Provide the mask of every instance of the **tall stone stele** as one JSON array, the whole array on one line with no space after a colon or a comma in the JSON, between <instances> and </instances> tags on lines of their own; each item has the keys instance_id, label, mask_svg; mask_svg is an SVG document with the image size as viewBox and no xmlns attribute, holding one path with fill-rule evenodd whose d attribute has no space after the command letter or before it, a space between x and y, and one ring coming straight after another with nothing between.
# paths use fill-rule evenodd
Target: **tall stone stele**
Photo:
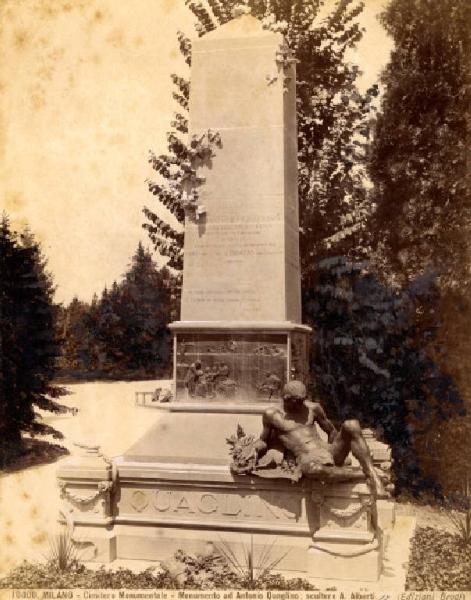
<instances>
[{"instance_id":1,"label":"tall stone stele","mask_svg":"<svg viewBox=\"0 0 471 600\"><path fill-rule=\"evenodd\" d=\"M192 43L189 139L201 139L210 132L219 132L221 144L210 161L198 165L197 175L205 180L198 190L198 204L186 210L181 320L170 324L174 337L174 375L177 401L208 400L247 402L276 400L284 383L292 377L306 379L309 328L301 324L301 311L297 174L296 81L295 65L282 34L265 30L258 19L246 13Z\"/></svg>"}]
</instances>

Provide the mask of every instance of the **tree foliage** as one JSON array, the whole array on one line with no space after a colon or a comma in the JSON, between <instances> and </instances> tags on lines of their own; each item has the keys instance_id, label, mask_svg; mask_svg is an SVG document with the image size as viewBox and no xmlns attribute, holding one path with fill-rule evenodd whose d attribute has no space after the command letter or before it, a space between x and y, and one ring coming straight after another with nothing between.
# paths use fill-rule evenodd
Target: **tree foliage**
<instances>
[{"instance_id":1,"label":"tree foliage","mask_svg":"<svg viewBox=\"0 0 471 600\"><path fill-rule=\"evenodd\" d=\"M305 305L315 332L312 368L315 391L339 420L355 418L379 431L392 448L398 489L403 486L417 490L424 482L417 451L424 438L440 424L452 417L464 414L464 405L457 388L450 377L439 368L434 358L437 331L432 299L439 297L433 275L418 276L406 289L400 291L383 285L370 269L368 263L353 263L342 257L324 259L318 266L319 281ZM417 308L422 309L428 305L428 312L417 317Z\"/></svg>"},{"instance_id":2,"label":"tree foliage","mask_svg":"<svg viewBox=\"0 0 471 600\"><path fill-rule=\"evenodd\" d=\"M22 434L41 435L51 435L56 438L63 438L62 434L42 421L35 409L57 412L68 410L54 400L65 392L51 383L56 372L56 362L60 349L55 333L56 307L53 302L53 285L51 277L46 270L46 263L38 244L28 231L21 235L12 230L5 214L0 225L0 280L1 284L0 307L0 465L8 464L22 449Z\"/></svg>"},{"instance_id":3,"label":"tree foliage","mask_svg":"<svg viewBox=\"0 0 471 600\"><path fill-rule=\"evenodd\" d=\"M115 282L109 290L105 288L99 299L95 296L90 305L75 299L62 311L59 328L64 341L61 361L62 375L85 377L153 377L164 374L169 367L171 350L170 334L166 326L172 318L172 304L175 282L175 278L166 267L158 270L150 254L140 243L128 270L119 284Z\"/></svg>"},{"instance_id":4,"label":"tree foliage","mask_svg":"<svg viewBox=\"0 0 471 600\"><path fill-rule=\"evenodd\" d=\"M462 285L469 277L469 246L468 241L471 213L470 179L467 170L467 152L469 147L471 94L469 60L471 49L470 25L471 19L471 4L466 0L392 0L382 18L383 24L396 43L390 61L381 78L385 89L371 152L370 172L375 185L375 195L378 206L375 227L378 237L379 255L399 282L406 282L431 265L438 269L443 283L448 286Z\"/></svg>"},{"instance_id":5,"label":"tree foliage","mask_svg":"<svg viewBox=\"0 0 471 600\"><path fill-rule=\"evenodd\" d=\"M367 247L364 225L372 210L370 201L363 185L366 144L369 134L372 98L378 93L374 87L362 97L354 85L360 70L345 60L346 51L358 42L362 33L357 19L364 6L356 0L338 0L333 11L323 19L318 18L322 3L316 0L308 3L302 0L249 0L252 15L263 20L265 27L285 34L288 43L297 60L297 101L299 162L300 232L302 271L305 287L312 285L314 261L333 252L355 253L358 247ZM215 139L186 139L188 131L188 102L190 90L190 80L171 75L176 89L174 96L181 109L172 122L172 129L168 134L168 154L159 156L151 153L149 161L157 173L157 180L148 182L149 190L157 197L158 205L144 210L147 221L144 225L158 251L168 258L169 267L181 269L185 204L188 200L190 178L195 176L195 153L218 151ZM202 36L230 20L237 2L233 0L208 0L207 4L196 0L187 0L186 4L195 16L198 35ZM181 31L178 35L181 51L187 63L191 65L191 42ZM196 181L189 201L195 200Z\"/></svg>"},{"instance_id":6,"label":"tree foliage","mask_svg":"<svg viewBox=\"0 0 471 600\"><path fill-rule=\"evenodd\" d=\"M438 346L434 359L453 377L467 406L471 408L471 383L468 357L471 350L469 293L471 289L469 242L471 219L471 200L467 156L469 148L471 92L469 67L471 6L466 0L391 0L382 17L383 24L396 44L382 78L384 92L371 149L370 170L377 209L372 224L375 237L376 257L385 279L405 287L420 274L432 269L436 272L440 296L432 305L426 297L420 301L418 321L433 309ZM471 429L471 422L468 416L437 424L420 443L421 463L429 474L439 479L447 489L459 489L459 479L466 473L469 456L466 440ZM426 321L421 326L427 330Z\"/></svg>"}]
</instances>

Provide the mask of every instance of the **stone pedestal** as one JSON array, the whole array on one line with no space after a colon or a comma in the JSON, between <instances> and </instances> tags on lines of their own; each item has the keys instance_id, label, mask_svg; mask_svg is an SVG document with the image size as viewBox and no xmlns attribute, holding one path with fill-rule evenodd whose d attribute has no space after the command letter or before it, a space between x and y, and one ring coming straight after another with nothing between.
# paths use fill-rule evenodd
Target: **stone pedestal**
<instances>
[{"instance_id":1,"label":"stone pedestal","mask_svg":"<svg viewBox=\"0 0 471 600\"><path fill-rule=\"evenodd\" d=\"M116 538L113 529L112 500L114 488L113 473L111 462L104 458L99 451L99 446L77 445L79 450L72 458L63 462L58 469L57 474L59 488L62 501L60 520L66 525L78 551L79 560L106 562L116 559Z\"/></svg>"},{"instance_id":2,"label":"stone pedestal","mask_svg":"<svg viewBox=\"0 0 471 600\"><path fill-rule=\"evenodd\" d=\"M309 550L309 559L316 576L326 579L355 580L361 572L366 581L377 581L381 572L382 543L380 537L375 537L371 522L372 497L366 483L344 484L329 484L312 483L311 499L319 516L319 526L313 534L313 543Z\"/></svg>"},{"instance_id":3,"label":"stone pedestal","mask_svg":"<svg viewBox=\"0 0 471 600\"><path fill-rule=\"evenodd\" d=\"M275 569L287 577L328 578L373 581L379 576L381 549L375 542L369 526L368 493L365 485L320 485L307 480L294 484L286 480L265 480L257 477L233 476L225 460L213 449L215 456L211 461L200 456L209 450L195 451L196 457L173 457L153 458L142 453L143 447L138 444L133 452L114 461L118 484L114 488L109 469L95 470L91 464L71 462L61 467L58 474L66 509L66 518L73 531L73 538L82 560L108 562L116 559L134 559L154 561L168 561L178 549L197 554L229 547L243 568L247 549L253 548L255 566L270 546L270 560L282 559ZM229 415L220 415L221 420L214 415L209 428L219 424L226 435ZM259 423L253 415L245 418L245 426L250 430L250 421ZM184 422L180 419L179 433ZM198 437L204 446L204 437Z\"/></svg>"}]
</instances>

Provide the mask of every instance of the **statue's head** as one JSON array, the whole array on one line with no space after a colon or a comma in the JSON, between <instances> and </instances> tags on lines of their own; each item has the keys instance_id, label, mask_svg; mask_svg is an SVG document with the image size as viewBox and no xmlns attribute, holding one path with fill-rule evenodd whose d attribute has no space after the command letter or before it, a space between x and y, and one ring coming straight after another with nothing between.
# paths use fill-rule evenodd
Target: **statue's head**
<instances>
[{"instance_id":1,"label":"statue's head","mask_svg":"<svg viewBox=\"0 0 471 600\"><path fill-rule=\"evenodd\" d=\"M298 407L302 406L307 396L307 392L306 387L301 381L297 380L290 380L283 388L282 393L282 397L284 402L287 407L292 408Z\"/></svg>"}]
</instances>

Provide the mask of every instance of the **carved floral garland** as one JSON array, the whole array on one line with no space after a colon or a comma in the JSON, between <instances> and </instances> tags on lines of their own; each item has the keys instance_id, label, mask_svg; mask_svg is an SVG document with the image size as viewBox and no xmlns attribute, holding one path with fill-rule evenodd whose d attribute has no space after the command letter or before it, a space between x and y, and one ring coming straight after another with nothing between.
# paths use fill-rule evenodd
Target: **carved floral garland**
<instances>
[{"instance_id":1,"label":"carved floral garland","mask_svg":"<svg viewBox=\"0 0 471 600\"><path fill-rule=\"evenodd\" d=\"M86 496L82 496L74 494L67 490L67 481L62 481L58 483L61 490L61 498L66 499L72 502L80 505L84 505L92 503L96 500L102 495L111 490L113 483L112 481L102 481L97 484L97 491L90 494Z\"/></svg>"},{"instance_id":2,"label":"carved floral garland","mask_svg":"<svg viewBox=\"0 0 471 600\"><path fill-rule=\"evenodd\" d=\"M341 509L330 507L326 504L322 507L327 510L328 513L335 517L339 519L347 520L353 517L359 516L361 514L367 509L368 505L364 504L359 505L358 507L354 507L345 509Z\"/></svg>"}]
</instances>

